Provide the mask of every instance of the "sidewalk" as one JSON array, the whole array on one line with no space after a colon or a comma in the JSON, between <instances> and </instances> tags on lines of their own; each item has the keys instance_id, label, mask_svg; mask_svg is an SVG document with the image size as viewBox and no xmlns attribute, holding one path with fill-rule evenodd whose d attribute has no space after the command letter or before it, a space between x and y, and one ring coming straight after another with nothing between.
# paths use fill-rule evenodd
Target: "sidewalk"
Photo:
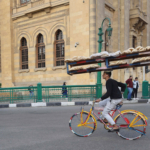
<instances>
[{"instance_id":1,"label":"sidewalk","mask_svg":"<svg viewBox=\"0 0 150 150\"><path fill-rule=\"evenodd\" d=\"M62 106L74 106L85 105L89 105L93 103L92 101L79 101L77 102L52 102L46 103L46 102L30 103L14 104L0 104L0 108L10 108L25 107L47 107ZM142 99L129 101L125 99L123 101L124 104L130 104L145 103L150 104L150 100L143 99L142 101Z\"/></svg>"},{"instance_id":2,"label":"sidewalk","mask_svg":"<svg viewBox=\"0 0 150 150\"><path fill-rule=\"evenodd\" d=\"M0 108L10 108L25 107L45 107L60 106L68 106L83 105L88 105L92 103L93 102L89 100L91 99L86 98L85 99L81 99L77 101L75 100L74 100L70 102L67 101L69 100L63 101L60 100L59 102L58 99L56 103L56 101L45 102L43 99L43 102L36 102L38 103L28 101L23 103L9 104L0 104ZM126 104L131 104L142 103L146 103L150 104L150 99L141 99L142 95L142 92L139 92L138 95L139 100L138 98L138 100L134 100L128 101L127 99L123 99L123 103Z\"/></svg>"},{"instance_id":3,"label":"sidewalk","mask_svg":"<svg viewBox=\"0 0 150 150\"><path fill-rule=\"evenodd\" d=\"M144 99L140 98L142 97L142 92L138 92L138 96L137 94L138 100L133 100L129 101L126 99L123 100L123 102L127 104L128 103L148 103L150 101L148 99Z\"/></svg>"}]
</instances>

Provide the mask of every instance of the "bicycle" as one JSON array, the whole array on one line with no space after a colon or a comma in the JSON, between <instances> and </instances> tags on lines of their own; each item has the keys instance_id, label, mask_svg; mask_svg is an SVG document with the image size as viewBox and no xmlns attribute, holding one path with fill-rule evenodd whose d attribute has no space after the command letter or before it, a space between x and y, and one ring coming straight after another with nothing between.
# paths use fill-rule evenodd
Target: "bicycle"
<instances>
[{"instance_id":1,"label":"bicycle","mask_svg":"<svg viewBox=\"0 0 150 150\"><path fill-rule=\"evenodd\" d=\"M118 114L119 113L114 119L115 123L117 124L120 129L119 132L116 132L119 136L127 140L133 140L138 139L142 136L146 134L146 130L147 122L148 118L143 114L142 113L135 110L126 110L120 111L119 109L122 107L123 103L121 104L116 105L116 108L109 113L109 114L112 118L118 110ZM85 112L83 107L81 107L81 112L75 114L70 118L69 123L70 130L76 135L82 137L87 137L91 135L97 128L97 122L94 116L94 115L104 124L104 128L107 130L108 130L113 127L108 123L105 123L99 116L98 117L99 111L97 115L94 111L95 110L102 111L103 109L94 107L95 101L93 101L93 103L92 107L88 113L86 110Z\"/></svg>"}]
</instances>

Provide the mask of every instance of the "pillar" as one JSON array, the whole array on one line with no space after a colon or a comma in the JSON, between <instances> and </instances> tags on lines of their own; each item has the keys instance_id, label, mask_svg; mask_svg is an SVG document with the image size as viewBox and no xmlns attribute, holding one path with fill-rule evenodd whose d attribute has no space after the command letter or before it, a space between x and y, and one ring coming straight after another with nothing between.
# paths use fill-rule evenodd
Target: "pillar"
<instances>
[{"instance_id":1,"label":"pillar","mask_svg":"<svg viewBox=\"0 0 150 150\"><path fill-rule=\"evenodd\" d=\"M2 87L12 87L13 85L13 83L12 83L14 79L13 72L13 63L14 65L13 56L13 51L12 46L13 48L12 42L13 44L12 38L13 40L12 29L12 11L13 1L11 0L1 0L0 8L1 16L1 21L0 19L1 27L0 31L1 33L1 55L2 61L1 59L2 71Z\"/></svg>"}]
</instances>

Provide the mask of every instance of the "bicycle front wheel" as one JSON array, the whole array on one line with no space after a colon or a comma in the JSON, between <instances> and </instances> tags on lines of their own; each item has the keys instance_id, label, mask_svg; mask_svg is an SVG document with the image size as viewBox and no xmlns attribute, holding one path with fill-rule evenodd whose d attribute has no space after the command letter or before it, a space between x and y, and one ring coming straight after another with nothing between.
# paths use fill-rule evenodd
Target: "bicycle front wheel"
<instances>
[{"instance_id":1,"label":"bicycle front wheel","mask_svg":"<svg viewBox=\"0 0 150 150\"><path fill-rule=\"evenodd\" d=\"M86 112L80 112L76 114L75 114L70 118L69 123L70 130L76 135L82 137L87 137L91 135L96 129L97 125L97 123L93 115L90 115L89 119L87 119L88 117L88 113Z\"/></svg>"},{"instance_id":2,"label":"bicycle front wheel","mask_svg":"<svg viewBox=\"0 0 150 150\"><path fill-rule=\"evenodd\" d=\"M145 134L146 128L146 124L142 117L132 112L128 112L128 113L121 114L123 115L123 117L120 115L117 117L115 121L116 123L120 128L119 132L117 132L118 135L123 138L127 140L133 140L138 139L143 135ZM124 120L123 118L124 116Z\"/></svg>"}]
</instances>

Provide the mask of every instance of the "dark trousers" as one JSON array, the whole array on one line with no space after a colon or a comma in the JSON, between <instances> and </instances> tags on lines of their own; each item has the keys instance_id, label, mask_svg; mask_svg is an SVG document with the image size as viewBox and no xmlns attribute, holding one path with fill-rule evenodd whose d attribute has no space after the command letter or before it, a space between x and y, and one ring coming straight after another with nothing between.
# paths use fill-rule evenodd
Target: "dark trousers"
<instances>
[{"instance_id":1,"label":"dark trousers","mask_svg":"<svg viewBox=\"0 0 150 150\"><path fill-rule=\"evenodd\" d=\"M133 98L137 98L137 95L138 89L133 88Z\"/></svg>"}]
</instances>

